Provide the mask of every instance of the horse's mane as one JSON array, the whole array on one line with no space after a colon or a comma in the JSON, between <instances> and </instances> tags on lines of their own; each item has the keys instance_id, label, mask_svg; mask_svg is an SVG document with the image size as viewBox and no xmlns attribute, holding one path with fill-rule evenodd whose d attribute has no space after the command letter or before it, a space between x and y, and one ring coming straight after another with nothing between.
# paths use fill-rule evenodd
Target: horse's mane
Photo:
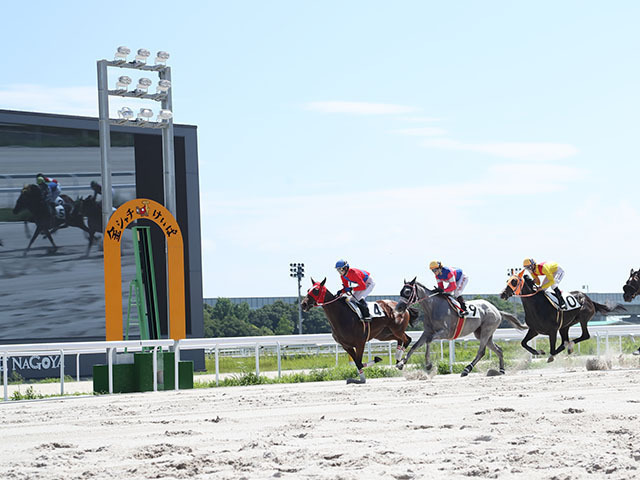
<instances>
[{"instance_id":1,"label":"horse's mane","mask_svg":"<svg viewBox=\"0 0 640 480\"><path fill-rule=\"evenodd\" d=\"M420 287L426 291L430 293L433 291L427 287L419 282L416 281L415 284L416 285Z\"/></svg>"}]
</instances>

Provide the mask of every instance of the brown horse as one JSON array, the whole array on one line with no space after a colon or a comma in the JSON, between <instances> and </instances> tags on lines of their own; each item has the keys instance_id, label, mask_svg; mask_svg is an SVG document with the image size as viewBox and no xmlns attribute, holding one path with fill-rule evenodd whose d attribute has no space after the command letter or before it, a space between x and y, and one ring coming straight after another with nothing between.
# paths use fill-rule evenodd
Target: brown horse
<instances>
[{"instance_id":1,"label":"brown horse","mask_svg":"<svg viewBox=\"0 0 640 480\"><path fill-rule=\"evenodd\" d=\"M331 326L333 337L353 359L359 372L359 379L348 378L346 383L357 383L362 384L366 382L363 368L381 361L381 357L375 357L373 362L363 365L362 360L366 343L372 339L387 341L397 340L399 349L396 353L396 360L400 359L405 349L411 342L411 338L405 333L407 327L418 315L417 311L413 310L406 312L396 320L393 311L397 302L389 300L380 300L376 302L384 314L383 316L376 316L369 322L362 321L359 317L347 304L343 296L335 296L325 288L326 277L322 282L316 282L311 279L313 285L300 304L305 313L315 306L321 306Z\"/></svg>"}]
</instances>

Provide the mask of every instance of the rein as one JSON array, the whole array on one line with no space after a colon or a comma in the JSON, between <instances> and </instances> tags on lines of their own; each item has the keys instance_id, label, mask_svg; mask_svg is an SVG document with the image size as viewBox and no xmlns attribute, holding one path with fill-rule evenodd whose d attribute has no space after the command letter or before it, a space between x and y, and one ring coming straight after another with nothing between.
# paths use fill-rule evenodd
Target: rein
<instances>
[{"instance_id":1,"label":"rein","mask_svg":"<svg viewBox=\"0 0 640 480\"><path fill-rule=\"evenodd\" d=\"M316 304L313 306L322 306L330 304L344 297L342 296L344 295L340 295L329 301L325 302L320 302L316 301Z\"/></svg>"}]
</instances>

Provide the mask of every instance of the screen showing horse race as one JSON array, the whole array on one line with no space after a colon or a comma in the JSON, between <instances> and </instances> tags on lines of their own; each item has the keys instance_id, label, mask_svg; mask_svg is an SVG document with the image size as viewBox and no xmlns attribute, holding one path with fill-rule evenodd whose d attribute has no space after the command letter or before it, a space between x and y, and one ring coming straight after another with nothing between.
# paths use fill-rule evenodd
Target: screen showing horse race
<instances>
[{"instance_id":1,"label":"screen showing horse race","mask_svg":"<svg viewBox=\"0 0 640 480\"><path fill-rule=\"evenodd\" d=\"M98 131L49 126L0 123L0 274L2 286L0 294L0 343L7 341L32 342L76 340L80 338L103 340L105 331L104 312L103 258L101 235L101 173ZM134 134L112 132L111 141L112 194L115 207L136 197L136 184ZM135 274L135 262L130 236L125 238L122 251L123 302L128 303L129 293L127 286Z\"/></svg>"}]
</instances>

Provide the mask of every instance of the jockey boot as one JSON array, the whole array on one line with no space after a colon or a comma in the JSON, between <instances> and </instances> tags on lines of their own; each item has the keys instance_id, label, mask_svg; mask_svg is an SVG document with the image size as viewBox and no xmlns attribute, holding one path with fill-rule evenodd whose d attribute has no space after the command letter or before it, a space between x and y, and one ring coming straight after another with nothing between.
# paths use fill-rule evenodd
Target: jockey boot
<instances>
[{"instance_id":1,"label":"jockey boot","mask_svg":"<svg viewBox=\"0 0 640 480\"><path fill-rule=\"evenodd\" d=\"M463 295L461 295L457 297L458 302L459 302L462 309L462 312L460 313L461 317L463 317L467 315L468 313L465 302L462 296Z\"/></svg>"},{"instance_id":2,"label":"jockey boot","mask_svg":"<svg viewBox=\"0 0 640 480\"><path fill-rule=\"evenodd\" d=\"M557 287L554 288L554 293L555 293L558 300L558 302L560 309L565 309L566 307L566 305L560 289Z\"/></svg>"},{"instance_id":3,"label":"jockey boot","mask_svg":"<svg viewBox=\"0 0 640 480\"><path fill-rule=\"evenodd\" d=\"M359 308L360 306L360 311L362 312L363 320L367 322L371 321L370 313L365 299L362 299L358 301Z\"/></svg>"}]
</instances>

